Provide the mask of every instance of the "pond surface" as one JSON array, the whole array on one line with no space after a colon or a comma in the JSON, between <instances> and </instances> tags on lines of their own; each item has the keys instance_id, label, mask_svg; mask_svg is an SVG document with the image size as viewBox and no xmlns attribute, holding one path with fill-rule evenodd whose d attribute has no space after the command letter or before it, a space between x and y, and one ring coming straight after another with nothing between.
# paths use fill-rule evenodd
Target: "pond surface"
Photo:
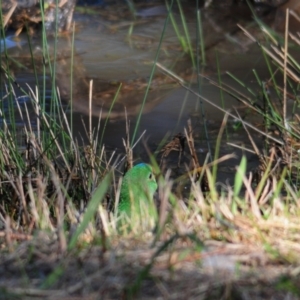
<instances>
[{"instance_id":1,"label":"pond surface","mask_svg":"<svg viewBox=\"0 0 300 300\"><path fill-rule=\"evenodd\" d=\"M126 107L131 130L135 127L144 97L155 57L166 21L166 10L160 3L147 7L138 7L136 19L132 17L125 6L111 6L104 8L91 7L83 8L75 13L76 26L74 48L74 60L72 68L72 36L61 36L57 41L56 83L66 110L73 113L74 133L77 138L87 140L82 123L88 124L89 106L89 84L93 80L91 113L93 118L93 125L97 126L100 113L102 118L101 128L103 128L114 98L121 82L122 87L110 114L110 120L105 128L104 143L108 149L116 149L120 153L124 153L122 139L126 136L124 107ZM166 26L159 54L158 62L185 80L187 86L212 102L227 109L239 108L243 118L255 124L258 120L232 97L224 92L221 98L220 89L214 86L206 77L230 85L249 96L247 90L234 81L226 72L231 73L255 91L260 90L253 72L254 68L261 79L268 80L270 76L263 56L258 46L243 35L235 24L240 23L252 30L254 26L250 13L243 7L240 12L233 12L231 7L224 6L224 9L209 9L201 12L206 63L200 68L201 76L197 80L197 73L193 67L189 53L184 54L170 20ZM192 118L197 148L202 161L210 150L214 148L217 135L224 115L222 111L202 101L156 67L155 73L138 128L138 135L146 130L144 137L151 151L155 151L163 139L184 131L188 119ZM29 63L24 63L22 67L15 67L14 74L16 82L25 89L36 86L36 78ZM17 47L9 49L9 54L16 60L21 58L30 61L30 54L26 35L18 37ZM184 12L192 43L196 44L197 22L195 10L192 5L185 5ZM248 137L243 129L234 130L235 122L229 119L228 131L230 142L249 144ZM32 38L33 55L41 60L41 38ZM174 19L182 35L184 30L178 8L174 8ZM142 142L134 151L135 156L147 160L147 155ZM238 161L226 163L222 171L231 173ZM225 139L221 149L221 155L234 151L240 152L226 145ZM47 78L47 92L45 96L51 102L51 79ZM55 39L49 38L49 50L53 53ZM266 22L273 22L272 16L268 16ZM40 83L43 79L40 72L38 78ZM205 133L204 123L209 131ZM68 105L72 98L72 106ZM255 34L260 35L256 28ZM250 153L250 158L256 161Z\"/></svg>"}]
</instances>

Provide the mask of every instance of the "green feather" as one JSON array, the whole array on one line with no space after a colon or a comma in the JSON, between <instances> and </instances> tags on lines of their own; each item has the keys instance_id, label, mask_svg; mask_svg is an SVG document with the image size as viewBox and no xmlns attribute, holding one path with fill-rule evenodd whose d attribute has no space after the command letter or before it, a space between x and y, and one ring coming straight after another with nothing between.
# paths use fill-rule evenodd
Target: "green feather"
<instances>
[{"instance_id":1,"label":"green feather","mask_svg":"<svg viewBox=\"0 0 300 300\"><path fill-rule=\"evenodd\" d=\"M122 182L118 212L123 213L130 217L137 216L141 217L145 214L145 210L152 216L156 217L157 213L155 205L153 198L154 194L157 189L157 183L151 166L144 163L140 163L129 170L125 175Z\"/></svg>"}]
</instances>

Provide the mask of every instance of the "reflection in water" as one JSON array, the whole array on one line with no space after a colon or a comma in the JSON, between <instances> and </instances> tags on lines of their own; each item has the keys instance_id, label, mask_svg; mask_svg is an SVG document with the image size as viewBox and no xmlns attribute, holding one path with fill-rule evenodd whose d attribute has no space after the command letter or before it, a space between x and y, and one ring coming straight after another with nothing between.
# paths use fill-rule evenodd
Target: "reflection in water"
<instances>
[{"instance_id":1,"label":"reflection in water","mask_svg":"<svg viewBox=\"0 0 300 300\"><path fill-rule=\"evenodd\" d=\"M96 117L99 117L101 112L101 118L106 118L111 108L109 119L124 119L124 109L126 109L128 117L137 115L140 111L148 84L148 78L141 78L134 80L109 82L99 78L91 79L86 76L86 71L78 59L75 62L76 68L73 72L72 105L73 112L77 112L85 115L89 115L89 105L88 107L89 98L90 80L93 80L92 91L92 107L91 114ZM159 103L165 99L166 95L176 88L176 84L164 76L158 74L154 76L149 91L143 110L143 114L149 112ZM57 73L57 85L60 91L61 96L64 101L69 101L71 93L70 86L70 76L67 75L70 69L70 65L65 61L58 64ZM115 102L113 100L117 97ZM114 103L112 108L113 101Z\"/></svg>"},{"instance_id":2,"label":"reflection in water","mask_svg":"<svg viewBox=\"0 0 300 300\"><path fill-rule=\"evenodd\" d=\"M5 49L9 49L17 46L20 46L25 43L18 40L14 40L14 38L13 36L9 36L4 39L1 39L0 42L0 53L2 53Z\"/></svg>"},{"instance_id":3,"label":"reflection in water","mask_svg":"<svg viewBox=\"0 0 300 300\"><path fill-rule=\"evenodd\" d=\"M106 117L121 82L122 86L109 118L115 122L106 127L106 143L121 144L121 138L125 136L124 113L124 106L131 120L131 129L135 124L135 117L140 111L151 72L152 65L158 46L165 20L164 17L151 18L127 22L127 27L117 26L121 21L113 22L105 19L102 12L102 16L80 15L75 16L78 29L75 35L74 54L74 62L71 64L72 46L70 39L61 36L58 41L56 72L56 81L62 101L67 106L71 99L75 126L81 123L81 116L89 113L88 105L89 99L89 82L93 80L92 114L96 121L102 111L102 119ZM244 19L251 20L248 12L248 18L239 19L240 13L232 13L232 6L219 5L223 8L217 10L212 7L203 12L202 23L207 61L209 67L209 76L218 81L218 67L221 71L229 71L242 81L255 88L254 77L251 70L256 69L262 79L269 76L267 70L262 62L262 57L253 45L248 44L249 40L237 33L236 22L243 23ZM203 123L199 107L199 99L180 88L170 79L157 71L154 76L145 105L140 126L142 131L147 128L148 134L159 140L168 132L174 133L182 132L188 118L192 115L199 115L199 123ZM193 73L189 57L183 55L177 37L171 24L167 24L165 33L159 57L159 62L173 71L191 84L197 82ZM17 82L27 90L26 83L35 90L36 79L34 74L28 45L24 44L22 48L17 48L9 53L15 60L22 63L21 67L13 64L11 68L15 76ZM193 85L197 92L218 104L222 103L219 89L213 86L206 80L201 80L198 85ZM203 103L207 122L216 129L223 118L223 114ZM41 43L35 38L32 42L39 83L43 81L39 76L42 72L43 66ZM196 37L196 16L194 11L189 11L187 17L190 37ZM52 102L51 80L50 75L47 79L46 99L48 104ZM237 103L231 96L225 95L224 104L225 108L237 107ZM179 14L174 14L181 34L183 31ZM227 77L222 76L222 82L233 84L232 80ZM49 48L53 55L53 40L49 39ZM128 27L133 24L132 31L128 34ZM219 65L217 68L216 53L218 55ZM71 88L71 73L73 82ZM78 127L80 132L84 130Z\"/></svg>"}]
</instances>

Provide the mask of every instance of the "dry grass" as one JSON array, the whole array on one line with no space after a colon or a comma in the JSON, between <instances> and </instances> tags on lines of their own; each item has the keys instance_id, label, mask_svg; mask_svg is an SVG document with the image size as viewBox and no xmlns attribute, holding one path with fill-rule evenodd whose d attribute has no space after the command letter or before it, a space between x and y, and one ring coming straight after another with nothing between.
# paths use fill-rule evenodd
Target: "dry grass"
<instances>
[{"instance_id":1,"label":"dry grass","mask_svg":"<svg viewBox=\"0 0 300 300\"><path fill-rule=\"evenodd\" d=\"M253 146L253 150L261 161L260 174L254 183L253 172L248 172L244 158L237 167L233 186L226 185L223 189L217 188L216 173L219 162L234 156L217 157L213 163L201 165L197 157L192 125L189 121L186 131L163 149L180 151L180 160L174 164L183 165L184 173L174 181L170 176L169 170L161 174L154 157L150 158L157 169L159 216L157 227L146 231L138 220L130 223L130 230L119 230L117 216L110 201L118 198L120 185L117 165L125 159L115 159L114 152L108 157L104 148L98 148L100 125L94 131L90 120L87 132L89 145L80 148L73 138L65 115L62 110L62 123L56 124L61 132L68 136L68 148L62 148L56 129L50 126L49 117L40 110L37 97L32 93L38 118L49 133L50 143L43 144L42 133L25 126L26 146L24 151L20 153L7 124L1 133L0 178L1 201L0 206L0 299L222 299L300 299L300 234L300 203L298 189L298 127L293 123L287 125L284 105L281 114L281 121L273 122L280 130L280 138L272 136L267 132L243 121L237 113L226 113L217 141L220 146L227 118L231 116L242 122ZM247 127L255 129L276 145L271 144L267 152L258 150ZM276 60L277 66L284 69L285 79L300 80L287 66L293 64L286 52ZM127 128L127 136L124 143L128 167L133 165L133 153ZM174 193L178 182L188 182L189 191L182 196ZM244 104L256 111L249 98L240 94L236 97ZM189 154L183 154L185 139L189 147ZM190 160L189 164L181 162L184 155ZM287 94L285 86L281 93ZM29 127L32 120L28 119Z\"/></svg>"},{"instance_id":2,"label":"dry grass","mask_svg":"<svg viewBox=\"0 0 300 300\"><path fill-rule=\"evenodd\" d=\"M167 174L158 178L161 217L156 231L144 231L138 222L131 225L131 230L120 233L117 228L117 217L99 205L104 194L97 200L98 188L92 191L87 209L83 211L70 200L63 185L63 178L56 173L52 163L44 158L40 163L48 166L49 171L48 175L42 174L18 184L18 177L9 181L22 200L23 208L18 219L9 213L13 210L1 211L1 221L4 229L0 231L1 251L0 274L1 278L0 288L4 299L13 299L17 297L26 299L137 299L299 299L299 245L300 241L299 204L298 197L273 197L276 190L276 179L264 185L266 190L259 199L251 183L251 176L240 170L245 189L243 199L234 195L234 190L228 186L226 192L217 191L208 167L205 172L211 190L208 194L202 192L199 180L199 162L185 174L191 183L190 200L177 198L172 192L172 182ZM90 155L80 158L84 161L91 159L98 160L97 155ZM190 145L195 144L190 133L188 137ZM79 169L85 170L82 161ZM196 152L192 149L191 160ZM49 194L49 183L53 193ZM67 225L68 229L63 228L61 224ZM93 211L89 210L94 202ZM75 184L69 179L70 185ZM77 239L72 243L75 235ZM88 169L93 174L93 169Z\"/></svg>"},{"instance_id":3,"label":"dry grass","mask_svg":"<svg viewBox=\"0 0 300 300\"><path fill-rule=\"evenodd\" d=\"M184 202L180 201L177 208L173 210L173 219L167 223L159 238L151 232L145 232L134 235L119 236L114 232L108 235L95 232L92 236L86 231L78 241L77 246L72 251L62 252L57 234L40 231L33 235L3 233L9 247L3 245L0 271L2 292L9 299L18 295L23 298L64 299L117 299L121 298L166 299L298 299L299 273L299 218L284 217L280 214L261 221L239 213L232 215L224 198L217 204L203 204L201 212L197 213L200 205L196 202L188 208ZM200 213L207 209L207 221ZM212 209L218 217L208 216Z\"/></svg>"}]
</instances>

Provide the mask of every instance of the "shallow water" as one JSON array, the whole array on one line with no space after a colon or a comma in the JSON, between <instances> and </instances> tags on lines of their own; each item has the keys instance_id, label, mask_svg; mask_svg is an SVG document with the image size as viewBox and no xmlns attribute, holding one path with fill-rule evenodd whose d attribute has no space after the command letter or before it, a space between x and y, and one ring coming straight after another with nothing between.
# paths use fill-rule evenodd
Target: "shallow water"
<instances>
[{"instance_id":1,"label":"shallow water","mask_svg":"<svg viewBox=\"0 0 300 300\"><path fill-rule=\"evenodd\" d=\"M126 136L124 107L126 107L131 130L135 127L144 96L166 18L165 12L160 9L158 16L145 17L145 11L140 9L142 16L134 20L126 14L122 20L110 21L103 11L95 9L100 14L92 15L81 13L75 13L76 27L74 49L74 63L72 72L71 57L72 42L70 37L60 37L57 42L57 50L56 81L65 109L70 112L69 102L72 97L72 105L75 136L81 141L82 135L86 141L82 120L88 125L89 103L89 83L93 79L92 107L93 125L97 127L99 115L103 117L100 128L104 128L104 121L107 116L118 87L122 82L122 88L110 115L110 120L106 126L103 143L110 149L118 149L119 153L123 152L122 138ZM203 162L210 147L214 148L217 134L224 116L223 112L202 101L197 97L166 76L157 68L154 78L154 83L149 92L138 129L138 135L146 129L145 139L151 151L155 151L164 137L183 132L189 118L193 119L197 150ZM238 19L232 11L209 10L202 13L207 63L200 73L218 82L219 74L222 79L222 84L228 84L249 95L246 89L241 87L225 73L229 71L255 91L260 90L253 73L254 68L261 78L267 80L270 76L264 59L258 46L253 43L237 30L236 23L241 23L247 26L252 23L250 15L243 12ZM201 76L198 84L189 56L183 54L171 23L166 26L165 36L162 43L158 61L186 80L189 87L214 103L222 106L220 90L209 81ZM23 67L15 67L14 74L17 84L28 90L27 84L34 89L36 80L30 64L30 55L26 36L20 36L18 46L8 52L15 60L22 59L24 63ZM250 114L232 97L224 93L223 97L224 109L233 111L237 107L246 121L257 122L257 118ZM250 144L244 129L233 130L235 122L229 118L228 134L233 142ZM187 6L186 16L192 42L195 42L196 30L196 20L194 11ZM41 60L41 45L40 38L34 38L32 42L34 55ZM134 149L135 156L147 160L147 154L142 143ZM46 98L51 102L51 81L48 77ZM226 145L225 141L222 145L221 154L229 153L234 150ZM183 32L179 14L174 15L181 32ZM55 40L49 37L49 47L52 54ZM232 167L237 161L224 166L232 172ZM72 89L70 75L73 71L73 82ZM205 134L204 122L207 126L208 133ZM42 76L38 75L39 82L42 82Z\"/></svg>"}]
</instances>

